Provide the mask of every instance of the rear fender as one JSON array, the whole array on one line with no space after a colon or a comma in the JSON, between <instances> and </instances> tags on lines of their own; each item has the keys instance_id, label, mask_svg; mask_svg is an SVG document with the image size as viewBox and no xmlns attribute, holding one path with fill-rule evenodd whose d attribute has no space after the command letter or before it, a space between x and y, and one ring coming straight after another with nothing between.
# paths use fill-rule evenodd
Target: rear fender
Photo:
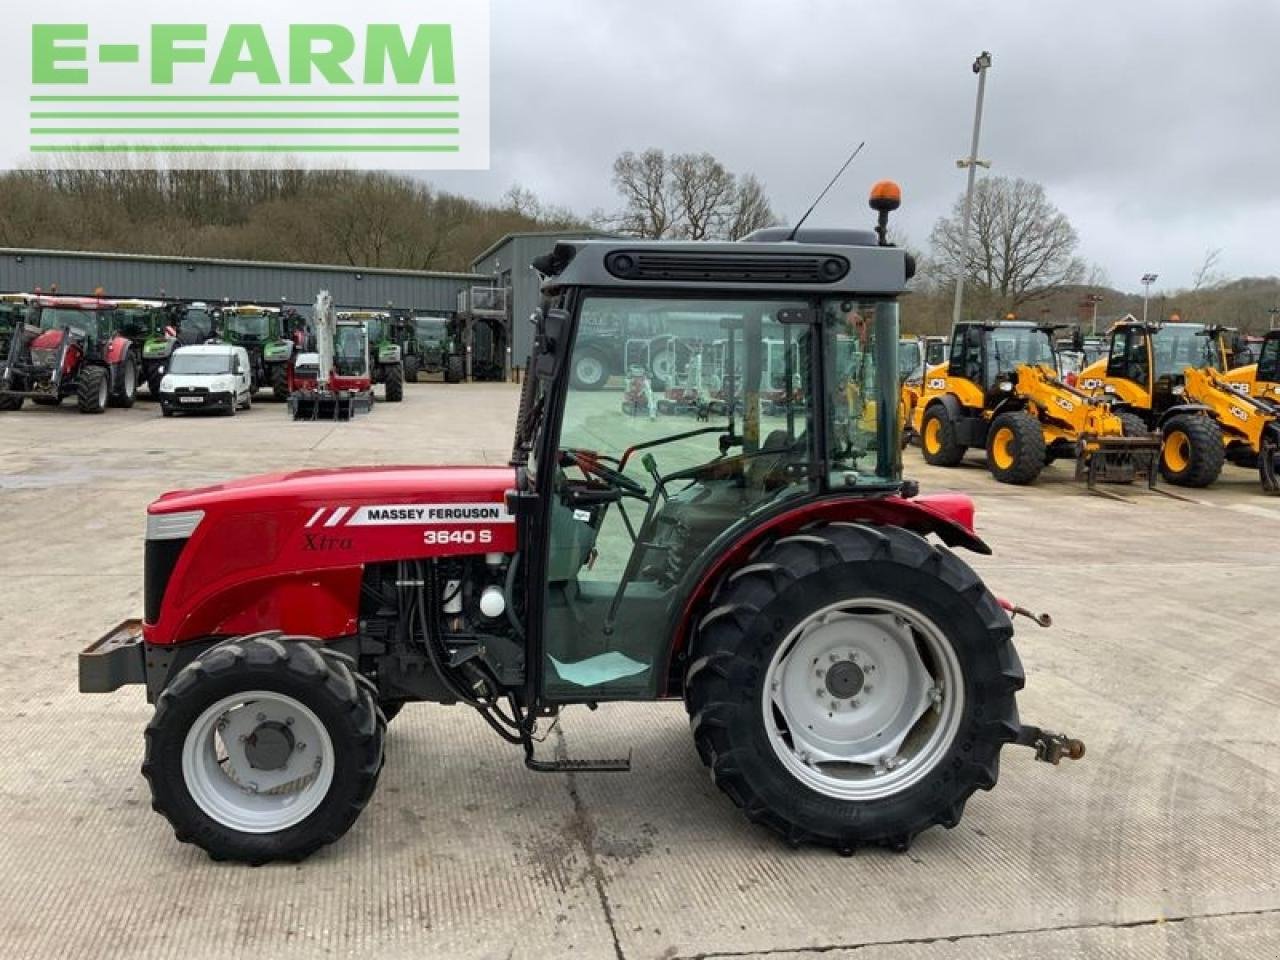
<instances>
[{"instance_id":1,"label":"rear fender","mask_svg":"<svg viewBox=\"0 0 1280 960\"><path fill-rule=\"evenodd\" d=\"M948 546L968 549L987 556L993 551L974 531L975 504L968 496L956 493L942 493L907 499L901 497L826 499L811 502L770 518L745 533L738 541L719 553L714 562L702 574L691 592L672 635L664 695L678 695L682 681L673 671L692 634L695 618L709 600L722 577L745 562L759 547L777 538L790 535L816 522L849 522L902 527L924 536L935 534Z\"/></svg>"},{"instance_id":2,"label":"rear fender","mask_svg":"<svg viewBox=\"0 0 1280 960\"><path fill-rule=\"evenodd\" d=\"M1183 404L1171 407L1164 411L1159 417L1158 426L1162 428L1167 421L1175 416L1189 414L1201 414L1213 416L1214 410L1205 404L1192 404Z\"/></svg>"},{"instance_id":3,"label":"rear fender","mask_svg":"<svg viewBox=\"0 0 1280 960\"><path fill-rule=\"evenodd\" d=\"M124 337L117 336L112 338L106 346L105 353L105 362L113 366L121 362L128 352L131 345L131 341Z\"/></svg>"}]
</instances>

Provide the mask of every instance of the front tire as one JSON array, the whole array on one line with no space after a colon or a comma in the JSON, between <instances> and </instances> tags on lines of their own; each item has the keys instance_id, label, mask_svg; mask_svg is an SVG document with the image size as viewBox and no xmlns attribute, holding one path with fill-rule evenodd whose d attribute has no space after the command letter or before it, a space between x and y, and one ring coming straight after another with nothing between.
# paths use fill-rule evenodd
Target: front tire
<instances>
[{"instance_id":1,"label":"front tire","mask_svg":"<svg viewBox=\"0 0 1280 960\"><path fill-rule=\"evenodd\" d=\"M997 481L1017 485L1030 484L1037 478L1047 462L1047 454L1042 427L1037 419L1025 411L1015 411L995 417L988 432L987 453L988 468Z\"/></svg>"},{"instance_id":2,"label":"front tire","mask_svg":"<svg viewBox=\"0 0 1280 960\"><path fill-rule=\"evenodd\" d=\"M904 850L915 835L933 825L955 826L971 793L995 786L1001 746L1015 739L1019 726L1014 693L1024 684L1008 618L974 571L952 554L900 528L832 522L777 541L724 581L697 630L685 691L696 747L715 782L752 819L795 843L814 842L849 852L861 845L885 845Z\"/></svg>"},{"instance_id":3,"label":"front tire","mask_svg":"<svg viewBox=\"0 0 1280 960\"><path fill-rule=\"evenodd\" d=\"M381 766L385 723L370 682L353 671L350 659L301 639L266 633L227 641L203 653L177 674L158 698L156 712L146 730L146 755L142 770L151 787L154 808L169 820L179 841L200 845L213 859L228 859L260 864L275 860L299 861L339 838L351 827L373 792Z\"/></svg>"},{"instance_id":4,"label":"front tire","mask_svg":"<svg viewBox=\"0 0 1280 960\"><path fill-rule=\"evenodd\" d=\"M386 368L384 392L386 401L394 403L403 401L404 383L404 369L399 365L394 365Z\"/></svg>"},{"instance_id":5,"label":"front tire","mask_svg":"<svg viewBox=\"0 0 1280 960\"><path fill-rule=\"evenodd\" d=\"M135 405L138 377L138 370L136 362L131 354L126 354L114 374L114 383L110 400L110 406L121 408L131 408Z\"/></svg>"},{"instance_id":6,"label":"front tire","mask_svg":"<svg viewBox=\"0 0 1280 960\"><path fill-rule=\"evenodd\" d=\"M81 414L100 414L104 412L110 400L110 386L109 371L102 367L82 367L77 378L76 387L77 408Z\"/></svg>"},{"instance_id":7,"label":"front tire","mask_svg":"<svg viewBox=\"0 0 1280 960\"><path fill-rule=\"evenodd\" d=\"M459 355L450 355L445 362L444 371L444 380L446 383L453 384L461 383L465 378L465 364L463 356Z\"/></svg>"},{"instance_id":8,"label":"front tire","mask_svg":"<svg viewBox=\"0 0 1280 960\"><path fill-rule=\"evenodd\" d=\"M289 396L288 373L284 365L276 364L271 367L269 375L270 384L274 398L279 401L286 401Z\"/></svg>"},{"instance_id":9,"label":"front tire","mask_svg":"<svg viewBox=\"0 0 1280 960\"><path fill-rule=\"evenodd\" d=\"M12 412L21 410L24 403L25 397L18 395L0 395L0 412Z\"/></svg>"},{"instance_id":10,"label":"front tire","mask_svg":"<svg viewBox=\"0 0 1280 960\"><path fill-rule=\"evenodd\" d=\"M925 460L929 465L953 467L959 464L963 458L966 448L956 440L956 424L942 404L935 404L926 410L921 424L921 448Z\"/></svg>"},{"instance_id":11,"label":"front tire","mask_svg":"<svg viewBox=\"0 0 1280 960\"><path fill-rule=\"evenodd\" d=\"M1163 426L1163 443L1160 456L1161 477L1168 483L1189 488L1204 488L1218 479L1225 460L1225 451L1221 427L1217 422L1207 416L1191 414L1171 417Z\"/></svg>"},{"instance_id":12,"label":"front tire","mask_svg":"<svg viewBox=\"0 0 1280 960\"><path fill-rule=\"evenodd\" d=\"M404 358L404 378L407 383L417 383L419 377L420 365L417 357L411 355Z\"/></svg>"}]
</instances>

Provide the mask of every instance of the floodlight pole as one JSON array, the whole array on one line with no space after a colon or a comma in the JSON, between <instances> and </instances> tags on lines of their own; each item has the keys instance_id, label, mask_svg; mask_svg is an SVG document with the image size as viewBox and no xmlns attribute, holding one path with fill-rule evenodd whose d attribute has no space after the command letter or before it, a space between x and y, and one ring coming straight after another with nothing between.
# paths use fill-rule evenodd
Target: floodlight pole
<instances>
[{"instance_id":1,"label":"floodlight pole","mask_svg":"<svg viewBox=\"0 0 1280 960\"><path fill-rule=\"evenodd\" d=\"M989 52L983 51L974 61L972 69L978 76L978 84L971 148L968 159L957 161L958 167L967 168L967 185L963 210L960 256L957 275L953 308L953 326L959 324L961 318L964 278L968 257L973 197L975 186L976 170L979 165L989 167L989 162L979 160L978 153L985 87L986 74L991 65L992 59Z\"/></svg>"},{"instance_id":2,"label":"floodlight pole","mask_svg":"<svg viewBox=\"0 0 1280 960\"><path fill-rule=\"evenodd\" d=\"M1158 279L1158 274L1152 273L1147 273L1142 276L1141 281L1144 287L1143 308L1143 325L1147 324L1148 320L1148 309L1149 293L1151 285Z\"/></svg>"}]
</instances>

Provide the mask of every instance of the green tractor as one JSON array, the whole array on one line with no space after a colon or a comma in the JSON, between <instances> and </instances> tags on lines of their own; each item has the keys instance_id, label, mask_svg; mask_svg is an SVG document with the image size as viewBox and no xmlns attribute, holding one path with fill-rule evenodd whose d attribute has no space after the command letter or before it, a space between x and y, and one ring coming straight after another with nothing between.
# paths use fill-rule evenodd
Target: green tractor
<instances>
[{"instance_id":1,"label":"green tractor","mask_svg":"<svg viewBox=\"0 0 1280 960\"><path fill-rule=\"evenodd\" d=\"M389 311L353 310L339 312L336 317L339 324L363 323L368 335L371 379L374 384L384 383L385 401L402 402L406 371L401 345L395 338L397 333L395 319Z\"/></svg>"},{"instance_id":2,"label":"green tractor","mask_svg":"<svg viewBox=\"0 0 1280 960\"><path fill-rule=\"evenodd\" d=\"M176 318L170 305L162 301L144 300L119 300L115 302L118 311L120 332L132 342L136 357L141 357L141 375L152 399L158 398L160 384L175 349L179 346Z\"/></svg>"},{"instance_id":3,"label":"green tractor","mask_svg":"<svg viewBox=\"0 0 1280 960\"><path fill-rule=\"evenodd\" d=\"M248 304L224 305L217 313L213 334L219 340L245 348L250 358L251 374L251 392L256 393L265 386L271 389L276 400L286 401L289 396L288 371L303 334L301 317L292 311L286 312L280 308Z\"/></svg>"},{"instance_id":4,"label":"green tractor","mask_svg":"<svg viewBox=\"0 0 1280 960\"><path fill-rule=\"evenodd\" d=\"M421 372L432 374L443 374L445 383L460 383L466 379L465 351L461 334L461 323L454 313L418 313L412 319Z\"/></svg>"}]
</instances>

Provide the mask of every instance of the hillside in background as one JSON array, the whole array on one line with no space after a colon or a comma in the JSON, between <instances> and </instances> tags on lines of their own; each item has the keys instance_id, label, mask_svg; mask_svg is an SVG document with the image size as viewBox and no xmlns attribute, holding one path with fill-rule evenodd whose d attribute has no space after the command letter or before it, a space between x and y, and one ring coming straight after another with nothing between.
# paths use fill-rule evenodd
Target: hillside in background
<instances>
[{"instance_id":1,"label":"hillside in background","mask_svg":"<svg viewBox=\"0 0 1280 960\"><path fill-rule=\"evenodd\" d=\"M566 211L546 208L525 191L513 189L504 203L488 204L434 189L431 185L396 174L275 170L235 171L88 171L18 172L0 176L0 246L158 254L444 271L468 271L471 259L497 238L511 231L570 228L584 225Z\"/></svg>"}]
</instances>

